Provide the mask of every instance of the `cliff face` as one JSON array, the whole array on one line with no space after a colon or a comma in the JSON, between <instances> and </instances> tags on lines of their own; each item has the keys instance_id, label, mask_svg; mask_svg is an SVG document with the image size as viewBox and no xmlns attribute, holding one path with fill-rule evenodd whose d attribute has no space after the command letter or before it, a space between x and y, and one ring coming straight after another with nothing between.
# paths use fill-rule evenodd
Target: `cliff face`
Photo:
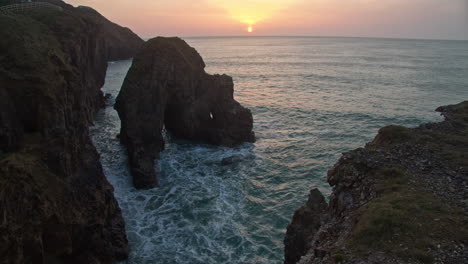
<instances>
[{"instance_id":1,"label":"cliff face","mask_svg":"<svg viewBox=\"0 0 468 264\"><path fill-rule=\"evenodd\" d=\"M328 173L328 181L333 188L328 206L324 204L322 196L315 191L304 206L296 212L292 221L288 228L285 240L285 263L468 263L467 241L468 237L467 208L468 156L468 102L456 105L437 108L445 117L445 121L434 124L426 124L414 129L392 126L381 129L375 139L363 148L346 153Z\"/></svg>"},{"instance_id":2,"label":"cliff face","mask_svg":"<svg viewBox=\"0 0 468 264\"><path fill-rule=\"evenodd\" d=\"M158 182L154 167L154 160L159 157L159 153L164 149L164 142L162 134L163 127L175 136L193 140L201 140L214 144L232 146L245 142L252 142L256 139L252 131L253 119L250 110L243 107L233 98L233 83L232 78L226 75L210 75L205 72L205 64L199 54L182 40L178 38L164 38L158 37L147 42L135 58L117 99L115 107L119 114L122 125L120 137L123 144L127 145L134 185L138 188L149 188L157 186Z\"/></svg>"},{"instance_id":3,"label":"cliff face","mask_svg":"<svg viewBox=\"0 0 468 264\"><path fill-rule=\"evenodd\" d=\"M113 195L113 188L104 177L98 155L89 137L88 128L96 111L103 106L103 97L100 89L103 84L108 60L128 58L135 53L143 41L134 34L101 18L93 11L75 8L60 2L66 8L61 12L50 9L35 9L22 14L0 15L0 220L0 254L2 263L110 263L117 259L125 259L128 253L127 241L121 212Z\"/></svg>"}]
</instances>

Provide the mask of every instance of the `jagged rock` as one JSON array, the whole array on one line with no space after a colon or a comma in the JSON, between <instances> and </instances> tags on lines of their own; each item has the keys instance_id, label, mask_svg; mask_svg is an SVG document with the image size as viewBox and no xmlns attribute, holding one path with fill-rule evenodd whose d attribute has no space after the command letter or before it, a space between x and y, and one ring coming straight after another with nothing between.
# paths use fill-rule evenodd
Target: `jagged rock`
<instances>
[{"instance_id":1,"label":"jagged rock","mask_svg":"<svg viewBox=\"0 0 468 264\"><path fill-rule=\"evenodd\" d=\"M328 207L323 210L310 210L311 199L295 213L285 238L285 263L315 264L336 263L465 263L468 259L468 249L458 250L455 245L463 243L468 235L465 217L468 210L466 202L466 180L468 176L464 171L468 166L466 159L468 152L468 101L459 104L437 108L445 118L444 122L424 124L416 128L406 128L398 126L389 126L381 129L375 139L362 148L345 153L328 173L328 182L333 188Z\"/></svg>"},{"instance_id":2,"label":"jagged rock","mask_svg":"<svg viewBox=\"0 0 468 264\"><path fill-rule=\"evenodd\" d=\"M291 223L288 227L284 241L285 249L285 264L293 264L298 262L303 255L305 255L311 246L310 242L321 225L321 216L327 207L325 199L318 189L314 189L310 191L307 203L295 212Z\"/></svg>"},{"instance_id":3,"label":"jagged rock","mask_svg":"<svg viewBox=\"0 0 468 264\"><path fill-rule=\"evenodd\" d=\"M205 72L205 64L199 54L184 41L178 38L166 38L158 37L148 41L135 58L116 101L115 108L118 112L121 120L121 142L127 146L132 176L135 187L140 188L151 188L158 185L154 160L159 157L159 153L164 149L164 140L162 136L163 126L174 136L192 140L200 140L219 145L234 146L244 142L252 142L256 139L252 131L253 119L250 110L243 107L233 98L233 79L226 75L210 75Z\"/></svg>"},{"instance_id":4,"label":"jagged rock","mask_svg":"<svg viewBox=\"0 0 468 264\"><path fill-rule=\"evenodd\" d=\"M103 85L108 59L127 58L136 51L143 42L134 34L97 16L95 11L92 19L79 8L74 8L60 1L54 1L64 7L62 12L52 9L34 9L24 14L0 15L0 223L0 254L2 263L110 263L127 258L128 248L124 222L118 205L113 195L113 189L104 176L98 155L89 137L88 128L97 110L102 107L103 95L99 88Z\"/></svg>"}]
</instances>

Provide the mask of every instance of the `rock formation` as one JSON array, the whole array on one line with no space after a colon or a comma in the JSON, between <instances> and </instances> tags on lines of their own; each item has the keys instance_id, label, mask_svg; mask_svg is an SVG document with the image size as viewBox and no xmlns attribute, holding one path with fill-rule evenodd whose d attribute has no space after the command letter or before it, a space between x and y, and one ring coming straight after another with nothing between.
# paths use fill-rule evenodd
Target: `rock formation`
<instances>
[{"instance_id":1,"label":"rock formation","mask_svg":"<svg viewBox=\"0 0 468 264\"><path fill-rule=\"evenodd\" d=\"M88 128L97 110L103 106L103 97L100 89L103 84L108 60L130 58L144 42L130 31L111 23L89 8L75 8L60 1L54 1L64 7L63 11L38 8L21 14L0 15L0 254L2 263L109 263L127 258L128 252L127 240L121 212L113 193L113 189L104 176L98 155L89 137Z\"/></svg>"},{"instance_id":2,"label":"rock formation","mask_svg":"<svg viewBox=\"0 0 468 264\"><path fill-rule=\"evenodd\" d=\"M233 79L226 75L210 75L205 72L205 64L199 54L184 41L178 38L165 38L159 37L148 41L135 58L118 96L115 107L119 114L122 123L120 138L122 143L127 146L132 176L135 187L140 188L151 188L158 185L158 181L154 167L154 160L159 157L159 153L164 149L163 128L175 136L192 140L199 140L219 145L234 146L243 142L253 142L255 139L252 131L253 121L251 112L233 99Z\"/></svg>"},{"instance_id":3,"label":"rock formation","mask_svg":"<svg viewBox=\"0 0 468 264\"><path fill-rule=\"evenodd\" d=\"M323 196L318 189L313 189L310 193L307 203L295 212L291 225L288 228L288 234L285 238L285 263L295 263L299 261L302 256L306 254L309 248L308 242L311 241L321 224L321 216L325 211L327 205Z\"/></svg>"},{"instance_id":4,"label":"rock formation","mask_svg":"<svg viewBox=\"0 0 468 264\"><path fill-rule=\"evenodd\" d=\"M467 239L468 235L468 225L466 221L468 188L468 101L461 104L437 108L446 117L442 123L425 124L413 129L396 126L391 126L381 129L375 139L365 147L346 153L328 173L328 182L334 188L328 206L324 204L324 198L314 190L308 202L296 212L285 237L285 263L452 263L468 263Z\"/></svg>"}]
</instances>

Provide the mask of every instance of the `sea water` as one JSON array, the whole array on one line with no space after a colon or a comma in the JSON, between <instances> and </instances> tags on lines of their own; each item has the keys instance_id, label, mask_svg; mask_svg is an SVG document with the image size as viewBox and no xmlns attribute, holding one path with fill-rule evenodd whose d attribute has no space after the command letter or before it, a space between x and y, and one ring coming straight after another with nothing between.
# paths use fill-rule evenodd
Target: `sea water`
<instances>
[{"instance_id":1,"label":"sea water","mask_svg":"<svg viewBox=\"0 0 468 264\"><path fill-rule=\"evenodd\" d=\"M215 146L170 138L160 160L161 187L150 190L137 190L132 187L125 150L116 138L120 128L119 118L112 106L132 61L110 62L103 92L112 94L108 107L99 113L95 125L91 130L96 147L100 153L105 175L115 188L115 193L125 219L130 248L130 257L127 263L137 264L150 263L231 263L283 263L283 241L286 229L295 210L305 202L310 189L318 188L327 196L331 190L326 181L326 172L339 158L342 153L362 146L374 137L380 127L392 124L414 127L421 123L438 121L442 119L434 110L437 106L468 100L468 42L457 41L406 40L390 39L285 37L213 37L209 38L186 38L187 42L198 50L204 59L209 73L224 73L233 77L235 84L235 99L252 110L257 143L247 143L235 148ZM221 167L221 159L242 154L244 161Z\"/></svg>"}]
</instances>

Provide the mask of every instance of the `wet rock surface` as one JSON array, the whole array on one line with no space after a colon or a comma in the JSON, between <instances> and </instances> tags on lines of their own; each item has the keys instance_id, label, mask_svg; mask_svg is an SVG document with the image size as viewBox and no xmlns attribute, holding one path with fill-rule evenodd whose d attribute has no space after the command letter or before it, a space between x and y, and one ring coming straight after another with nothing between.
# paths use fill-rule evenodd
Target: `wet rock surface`
<instances>
[{"instance_id":1,"label":"wet rock surface","mask_svg":"<svg viewBox=\"0 0 468 264\"><path fill-rule=\"evenodd\" d=\"M364 147L344 154L338 162L328 173L328 182L334 188L328 205L322 213L309 209L311 200L296 212L287 232L285 242L285 263L468 263L466 212L468 208L466 202L467 193L468 117L468 101L456 105L441 107L437 109L445 118L444 122L422 125L413 129L395 126L389 126L381 129L375 139ZM322 203L319 198L314 205L322 208Z\"/></svg>"},{"instance_id":2,"label":"wet rock surface","mask_svg":"<svg viewBox=\"0 0 468 264\"><path fill-rule=\"evenodd\" d=\"M128 250L125 226L120 209L113 195L113 188L104 177L98 154L91 142L88 131L97 110L103 106L104 98L100 89L103 84L108 60L130 58L144 42L129 30L113 24L89 8L75 8L60 1L52 1L64 7L63 11L44 9L31 10L23 14L0 15L0 217L0 254L2 263L110 263L127 258Z\"/></svg>"},{"instance_id":3,"label":"wet rock surface","mask_svg":"<svg viewBox=\"0 0 468 264\"><path fill-rule=\"evenodd\" d=\"M127 147L134 186L138 188L151 188L158 185L158 178L155 169L155 161L164 147L164 140L162 134L163 128L176 137L192 140L202 141L218 145L233 146L246 142L252 142L256 139L252 130L253 120L250 110L240 105L233 97L233 79L226 75L210 75L205 72L205 65L203 60L195 49L191 48L186 42L178 38L166 38L158 37L147 42L135 58L116 101L115 108L119 114L122 126L120 136L121 141Z\"/></svg>"}]
</instances>

